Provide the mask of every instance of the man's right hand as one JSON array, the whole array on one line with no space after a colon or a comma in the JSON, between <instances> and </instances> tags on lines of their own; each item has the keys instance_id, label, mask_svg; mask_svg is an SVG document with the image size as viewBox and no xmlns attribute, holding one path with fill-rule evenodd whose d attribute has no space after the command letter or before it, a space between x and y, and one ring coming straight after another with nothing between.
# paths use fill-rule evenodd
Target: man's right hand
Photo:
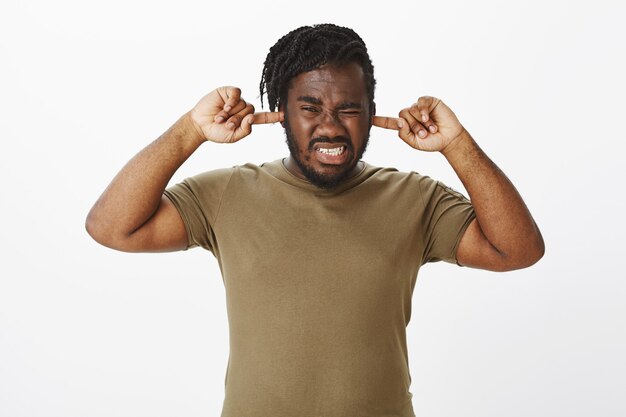
<instances>
[{"instance_id":1,"label":"man's right hand","mask_svg":"<svg viewBox=\"0 0 626 417\"><path fill-rule=\"evenodd\" d=\"M219 143L233 143L251 134L252 124L258 124L282 122L284 118L283 112L270 112L254 113L254 106L244 100L241 96L241 91L238 87L225 86L214 90L202 98L190 112L192 122L200 135L206 140Z\"/></svg>"}]
</instances>

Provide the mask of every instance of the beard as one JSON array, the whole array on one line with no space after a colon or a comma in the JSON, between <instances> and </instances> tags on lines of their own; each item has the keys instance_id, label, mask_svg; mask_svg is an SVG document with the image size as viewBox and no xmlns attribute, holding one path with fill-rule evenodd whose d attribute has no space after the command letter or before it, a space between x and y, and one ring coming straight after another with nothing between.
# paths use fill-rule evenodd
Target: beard
<instances>
[{"instance_id":1,"label":"beard","mask_svg":"<svg viewBox=\"0 0 626 417\"><path fill-rule=\"evenodd\" d=\"M360 148L356 150L356 158L355 155L355 150L349 138L345 136L339 136L331 138L327 137L316 137L311 140L308 145L308 149L309 153L315 152L314 147L315 144L321 142L343 144L346 148L345 152L348 152L349 162L340 167L333 174L327 174L317 171L301 157L301 149L297 144L289 123L289 118L285 111L284 120L284 125L286 140L291 156L302 173L311 183L319 188L326 189L331 189L340 184L349 177L353 170L361 159L367 147L369 140L369 134L371 127L371 122L368 128L367 133Z\"/></svg>"}]
</instances>

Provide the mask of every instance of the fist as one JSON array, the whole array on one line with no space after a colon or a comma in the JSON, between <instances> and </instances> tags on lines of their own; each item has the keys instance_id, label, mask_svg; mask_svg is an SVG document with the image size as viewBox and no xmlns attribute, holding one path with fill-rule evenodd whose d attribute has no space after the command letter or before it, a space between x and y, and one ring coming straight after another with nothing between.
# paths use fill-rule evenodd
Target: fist
<instances>
[{"instance_id":1,"label":"fist","mask_svg":"<svg viewBox=\"0 0 626 417\"><path fill-rule=\"evenodd\" d=\"M205 140L220 143L233 143L249 135L252 129L252 124L283 122L283 112L276 112L254 113L254 106L246 102L241 96L241 90L236 87L226 86L215 89L200 100L191 111L191 118L197 130L203 133Z\"/></svg>"}]
</instances>

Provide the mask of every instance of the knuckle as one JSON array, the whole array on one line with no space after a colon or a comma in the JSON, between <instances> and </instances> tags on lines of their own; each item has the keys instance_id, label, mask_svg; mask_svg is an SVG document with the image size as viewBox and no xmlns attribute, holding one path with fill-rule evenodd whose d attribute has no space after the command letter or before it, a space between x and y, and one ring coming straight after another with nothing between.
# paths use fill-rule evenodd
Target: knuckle
<instances>
[{"instance_id":1,"label":"knuckle","mask_svg":"<svg viewBox=\"0 0 626 417\"><path fill-rule=\"evenodd\" d=\"M233 88L228 91L228 101L232 104L234 104L238 102L239 101L240 93L239 89L235 88Z\"/></svg>"},{"instance_id":2,"label":"knuckle","mask_svg":"<svg viewBox=\"0 0 626 417\"><path fill-rule=\"evenodd\" d=\"M240 112L244 107L245 109L245 104L241 103L242 102L238 102L233 105L231 110L230 111L231 114L235 114Z\"/></svg>"}]
</instances>

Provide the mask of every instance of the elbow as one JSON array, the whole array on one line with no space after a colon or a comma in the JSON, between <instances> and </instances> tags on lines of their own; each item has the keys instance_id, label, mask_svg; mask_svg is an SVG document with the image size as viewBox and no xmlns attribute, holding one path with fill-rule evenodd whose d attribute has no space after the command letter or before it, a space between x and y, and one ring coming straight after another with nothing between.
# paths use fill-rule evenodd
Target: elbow
<instances>
[{"instance_id":1,"label":"elbow","mask_svg":"<svg viewBox=\"0 0 626 417\"><path fill-rule=\"evenodd\" d=\"M95 240L97 241L97 223L94 221L93 216L91 211L90 211L87 216L85 220L85 229L88 234Z\"/></svg>"},{"instance_id":2,"label":"elbow","mask_svg":"<svg viewBox=\"0 0 626 417\"><path fill-rule=\"evenodd\" d=\"M104 233L105 228L96 220L92 212L90 211L85 220L85 229L89 236L95 241L100 244L107 246L106 241L107 241L106 237L106 233Z\"/></svg>"},{"instance_id":3,"label":"elbow","mask_svg":"<svg viewBox=\"0 0 626 417\"><path fill-rule=\"evenodd\" d=\"M537 263L541 259L542 259L545 253L545 245L543 240L540 235L537 240L531 244L523 244L516 253L502 256L502 262L498 271L504 272L527 268Z\"/></svg>"},{"instance_id":4,"label":"elbow","mask_svg":"<svg viewBox=\"0 0 626 417\"><path fill-rule=\"evenodd\" d=\"M542 244L542 246L535 249L530 250L526 251L525 256L519 263L515 269L521 269L529 267L537 263L541 259L542 259L545 253L545 248Z\"/></svg>"},{"instance_id":5,"label":"elbow","mask_svg":"<svg viewBox=\"0 0 626 417\"><path fill-rule=\"evenodd\" d=\"M542 259L545 253L545 243L541 234L537 227L535 225L536 231L535 236L530 241L525 250L526 254L526 263L524 267L528 267L533 265L537 263L541 259Z\"/></svg>"},{"instance_id":6,"label":"elbow","mask_svg":"<svg viewBox=\"0 0 626 417\"><path fill-rule=\"evenodd\" d=\"M137 248L134 246L130 235L126 235L116 231L116 228L110 223L97 219L97 217L90 212L87 216L85 222L85 228L90 237L96 242L101 245L111 249L123 252L138 252Z\"/></svg>"},{"instance_id":7,"label":"elbow","mask_svg":"<svg viewBox=\"0 0 626 417\"><path fill-rule=\"evenodd\" d=\"M542 259L545 254L545 244L542 238L540 236L540 241L537 246L530 259L530 261L527 266L531 266L538 262L541 258Z\"/></svg>"},{"instance_id":8,"label":"elbow","mask_svg":"<svg viewBox=\"0 0 626 417\"><path fill-rule=\"evenodd\" d=\"M85 220L85 230L92 239L101 245L110 248L119 250L120 246L119 239L116 239L111 227L104 222L97 219L97 217L90 211Z\"/></svg>"},{"instance_id":9,"label":"elbow","mask_svg":"<svg viewBox=\"0 0 626 417\"><path fill-rule=\"evenodd\" d=\"M538 262L545 254L545 243L542 237L540 235L539 237L539 241L535 256L536 256L534 260L531 264L532 265Z\"/></svg>"}]
</instances>

